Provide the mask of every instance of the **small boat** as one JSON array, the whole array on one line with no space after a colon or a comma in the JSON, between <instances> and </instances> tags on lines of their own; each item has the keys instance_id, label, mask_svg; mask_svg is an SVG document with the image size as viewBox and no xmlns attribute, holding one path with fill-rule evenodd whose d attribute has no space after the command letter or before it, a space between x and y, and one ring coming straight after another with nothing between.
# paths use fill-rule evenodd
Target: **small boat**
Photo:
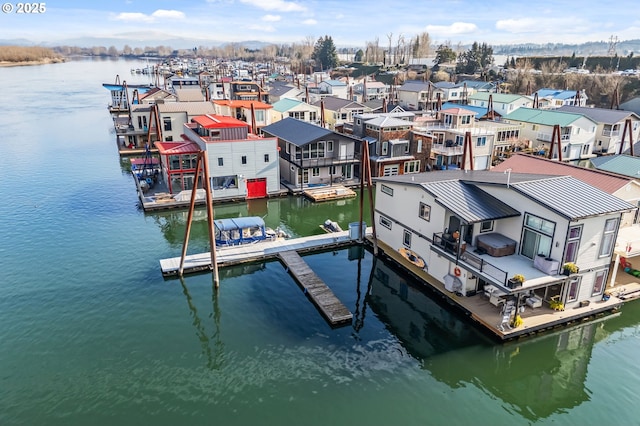
<instances>
[{"instance_id":1,"label":"small boat","mask_svg":"<svg viewBox=\"0 0 640 426\"><path fill-rule=\"evenodd\" d=\"M215 241L217 246L231 246L257 243L263 241L273 241L279 238L288 238L287 234L279 229L274 230L265 226L264 220L260 217L245 217L225 219L218 219L214 221L215 229Z\"/></svg>"},{"instance_id":2,"label":"small boat","mask_svg":"<svg viewBox=\"0 0 640 426\"><path fill-rule=\"evenodd\" d=\"M326 232L328 233L339 232L343 231L339 224L336 222L332 221L328 218L320 227Z\"/></svg>"}]
</instances>

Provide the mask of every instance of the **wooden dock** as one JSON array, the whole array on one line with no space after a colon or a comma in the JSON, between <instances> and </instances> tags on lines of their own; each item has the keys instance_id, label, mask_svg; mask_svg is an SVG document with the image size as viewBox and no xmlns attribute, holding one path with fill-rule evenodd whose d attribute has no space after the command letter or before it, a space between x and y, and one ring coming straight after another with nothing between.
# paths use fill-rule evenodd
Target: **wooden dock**
<instances>
[{"instance_id":1,"label":"wooden dock","mask_svg":"<svg viewBox=\"0 0 640 426\"><path fill-rule=\"evenodd\" d=\"M305 292L327 320L332 326L343 325L351 322L353 317L352 313L344 306L331 290L311 269L296 251L283 251L278 254L278 257L287 268L290 273L298 282Z\"/></svg>"},{"instance_id":2,"label":"wooden dock","mask_svg":"<svg viewBox=\"0 0 640 426\"><path fill-rule=\"evenodd\" d=\"M276 258L280 252L293 250L299 252L305 252L345 247L356 243L350 238L349 231L330 233L290 239L281 239L237 246L217 248L216 255L218 265L224 267L249 262L259 261ZM190 255L185 257L183 272L184 274L200 272L212 269L210 252ZM178 276L181 257L177 257L159 260L163 276L167 277ZM366 229L366 235L371 235L373 229L370 227Z\"/></svg>"}]
</instances>

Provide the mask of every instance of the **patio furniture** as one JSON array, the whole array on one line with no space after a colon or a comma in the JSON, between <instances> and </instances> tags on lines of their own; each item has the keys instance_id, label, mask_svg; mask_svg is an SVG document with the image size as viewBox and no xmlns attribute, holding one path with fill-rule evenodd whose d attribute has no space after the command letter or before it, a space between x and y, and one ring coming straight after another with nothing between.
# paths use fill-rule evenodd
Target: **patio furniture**
<instances>
[{"instance_id":1,"label":"patio furniture","mask_svg":"<svg viewBox=\"0 0 640 426\"><path fill-rule=\"evenodd\" d=\"M490 285L485 285L484 289L484 293L487 297L492 305L498 307L505 302L504 296L507 294L501 291L497 287Z\"/></svg>"},{"instance_id":2,"label":"patio furniture","mask_svg":"<svg viewBox=\"0 0 640 426\"><path fill-rule=\"evenodd\" d=\"M535 296L531 296L527 298L526 299L526 305L532 308L538 308L542 306L542 299L539 298Z\"/></svg>"},{"instance_id":3,"label":"patio furniture","mask_svg":"<svg viewBox=\"0 0 640 426\"><path fill-rule=\"evenodd\" d=\"M543 256L536 256L534 259L534 267L541 271L546 273L548 275L557 275L560 266L560 262L552 259L547 258Z\"/></svg>"}]
</instances>

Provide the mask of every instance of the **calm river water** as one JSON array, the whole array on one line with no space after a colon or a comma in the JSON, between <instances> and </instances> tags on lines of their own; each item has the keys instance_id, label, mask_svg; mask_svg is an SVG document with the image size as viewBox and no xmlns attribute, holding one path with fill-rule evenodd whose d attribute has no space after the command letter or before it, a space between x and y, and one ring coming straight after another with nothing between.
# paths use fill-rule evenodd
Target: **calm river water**
<instances>
[{"instance_id":1,"label":"calm river water","mask_svg":"<svg viewBox=\"0 0 640 426\"><path fill-rule=\"evenodd\" d=\"M637 355L640 351L640 301L626 305L619 316L504 346L488 339L464 318L369 253L351 249L309 255L304 258L354 314L354 324L332 330L278 261L221 270L221 288L214 292L210 274L188 276L183 280L163 280L158 259L180 255L184 234L185 212L144 213L137 207L132 178L121 168L110 117L107 108L109 93L101 84L113 82L117 73L130 83L142 82L128 71L144 63L106 60L80 60L54 65L0 69L4 101L0 118L3 152L0 156L0 266L0 425L200 425L401 425L638 424L640 383ZM357 219L358 202L354 200L315 205L294 197L275 200L218 206L216 216L261 215L271 227L283 226L296 236L320 232L319 224L329 217L344 226ZM207 250L206 222L196 222L189 247L190 254Z\"/></svg>"}]
</instances>

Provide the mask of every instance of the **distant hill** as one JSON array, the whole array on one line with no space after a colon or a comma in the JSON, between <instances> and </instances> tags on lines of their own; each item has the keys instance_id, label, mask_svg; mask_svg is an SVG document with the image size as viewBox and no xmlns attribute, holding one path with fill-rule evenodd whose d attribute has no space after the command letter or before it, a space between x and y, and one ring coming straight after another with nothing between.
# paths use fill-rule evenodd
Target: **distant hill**
<instances>
[{"instance_id":1,"label":"distant hill","mask_svg":"<svg viewBox=\"0 0 640 426\"><path fill-rule=\"evenodd\" d=\"M569 56L575 53L578 56L609 56L610 43L606 41L588 42L580 44L566 44L558 43L536 44L531 43L525 44L501 45L493 45L494 54L501 55L526 56L534 56L551 55L556 56L565 55ZM618 56L627 56L632 53L636 54L640 54L640 39L633 39L635 40L620 41L615 44L615 51Z\"/></svg>"}]
</instances>

